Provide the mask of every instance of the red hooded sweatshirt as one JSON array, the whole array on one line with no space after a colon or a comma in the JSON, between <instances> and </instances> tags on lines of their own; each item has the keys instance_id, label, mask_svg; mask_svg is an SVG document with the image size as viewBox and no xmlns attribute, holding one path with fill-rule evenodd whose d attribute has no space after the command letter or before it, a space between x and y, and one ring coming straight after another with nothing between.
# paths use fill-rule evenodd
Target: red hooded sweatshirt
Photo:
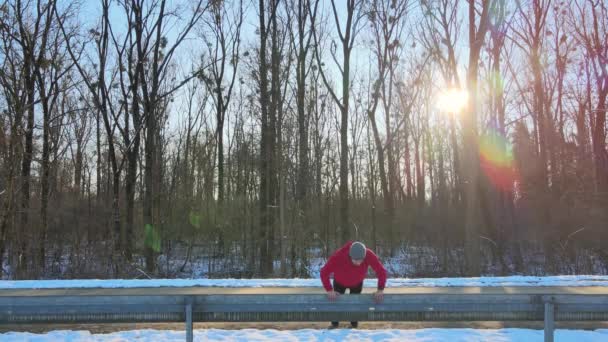
<instances>
[{"instance_id":1,"label":"red hooded sweatshirt","mask_svg":"<svg viewBox=\"0 0 608 342\"><path fill-rule=\"evenodd\" d=\"M320 275L323 285L326 291L332 290L332 286L330 282L330 275L334 273L334 280L345 287L353 287L359 285L364 279L367 273L368 267L372 267L378 278L378 289L383 290L385 286L387 277L386 271L376 255L367 247L364 260L358 267L353 264L349 255L350 248L353 242L351 240L334 253L329 259L325 265L321 268Z\"/></svg>"}]
</instances>

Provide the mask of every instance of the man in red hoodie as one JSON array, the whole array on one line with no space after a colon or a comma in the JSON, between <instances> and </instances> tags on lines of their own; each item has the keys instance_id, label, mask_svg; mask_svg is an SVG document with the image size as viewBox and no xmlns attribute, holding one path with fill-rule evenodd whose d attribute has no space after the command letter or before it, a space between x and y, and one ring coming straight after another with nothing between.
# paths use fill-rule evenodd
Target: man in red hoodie
<instances>
[{"instance_id":1,"label":"man in red hoodie","mask_svg":"<svg viewBox=\"0 0 608 342\"><path fill-rule=\"evenodd\" d=\"M364 279L370 266L374 271L378 279L377 290L374 294L376 302L381 302L383 299L383 291L386 283L387 275L384 267L376 255L361 242L348 242L331 256L327 262L321 269L320 274L323 285L327 292L327 296L330 301L334 301L339 295L344 294L347 288L350 294L357 294L361 293ZM339 322L332 322L330 328L338 328ZM356 329L358 322L351 322L351 326ZM333 272L333 288L330 282L330 276Z\"/></svg>"}]
</instances>

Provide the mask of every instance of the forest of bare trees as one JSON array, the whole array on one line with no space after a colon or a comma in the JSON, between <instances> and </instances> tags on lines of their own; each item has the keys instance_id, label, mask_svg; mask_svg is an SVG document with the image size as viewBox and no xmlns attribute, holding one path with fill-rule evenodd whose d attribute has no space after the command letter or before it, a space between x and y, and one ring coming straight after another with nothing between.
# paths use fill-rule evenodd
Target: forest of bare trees
<instances>
[{"instance_id":1,"label":"forest of bare trees","mask_svg":"<svg viewBox=\"0 0 608 342\"><path fill-rule=\"evenodd\" d=\"M360 239L384 258L392 258L403 265L389 270L392 274L409 277L496 274L608 274L608 161L606 112L608 92L608 2L600 0L223 0L102 0L82 3L62 0L0 0L0 265L3 279L110 277L174 277L186 274L195 260L206 260L208 277L309 277L311 259L326 257L347 240Z\"/></svg>"}]
</instances>

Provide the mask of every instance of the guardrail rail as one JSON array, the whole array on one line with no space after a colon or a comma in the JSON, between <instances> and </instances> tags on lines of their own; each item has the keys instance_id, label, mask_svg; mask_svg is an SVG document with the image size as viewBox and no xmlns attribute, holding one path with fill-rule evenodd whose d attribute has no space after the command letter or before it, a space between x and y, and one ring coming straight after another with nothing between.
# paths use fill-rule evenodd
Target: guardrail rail
<instances>
[{"instance_id":1,"label":"guardrail rail","mask_svg":"<svg viewBox=\"0 0 608 342\"><path fill-rule=\"evenodd\" d=\"M544 321L545 341L553 341L555 321L608 321L608 288L590 290L563 288L559 291L553 290L510 288L487 290L463 287L458 289L450 288L428 290L387 289L383 303L375 303L370 293L340 296L336 302L329 302L321 289L272 289L164 288L110 289L0 290L0 324L19 323L107 323L130 322L185 322L187 341L193 341L192 322L272 322L307 321Z\"/></svg>"}]
</instances>

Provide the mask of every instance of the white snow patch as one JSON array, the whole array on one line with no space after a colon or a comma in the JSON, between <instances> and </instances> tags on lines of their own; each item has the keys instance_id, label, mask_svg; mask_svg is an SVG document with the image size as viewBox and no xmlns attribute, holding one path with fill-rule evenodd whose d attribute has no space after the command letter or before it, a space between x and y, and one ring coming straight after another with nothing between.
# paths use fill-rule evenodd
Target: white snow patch
<instances>
[{"instance_id":1,"label":"white snow patch","mask_svg":"<svg viewBox=\"0 0 608 342\"><path fill-rule=\"evenodd\" d=\"M24 289L33 288L40 289L63 288L124 288L147 287L321 287L322 285L319 279L165 279L133 280L117 279L109 280L73 279L71 280L38 280L0 281L0 289ZM393 278L388 280L387 287L444 287L467 286L595 286L608 286L608 276L590 275L581 275L575 276L566 275L562 276L548 276L544 277L526 276L451 278ZM375 287L378 279L365 279L364 287Z\"/></svg>"},{"instance_id":2,"label":"white snow patch","mask_svg":"<svg viewBox=\"0 0 608 342\"><path fill-rule=\"evenodd\" d=\"M356 330L346 329L324 330L307 329L295 330L270 330L247 329L237 330L203 329L194 331L194 341L261 341L394 341L410 341L415 342L446 341L457 342L492 341L499 342L516 341L539 342L544 340L542 330L520 329L455 329L433 328L431 329L405 330L388 329L384 330ZM88 341L104 342L133 341L156 341L160 342L177 341L185 341L185 331L159 330L145 329L104 334L92 334L87 331L53 331L43 334L38 334L19 332L12 332L0 334L0 341L46 342L57 341L83 342ZM557 329L555 333L555 340L562 342L599 342L608 340L608 329L600 329L593 331Z\"/></svg>"}]
</instances>

